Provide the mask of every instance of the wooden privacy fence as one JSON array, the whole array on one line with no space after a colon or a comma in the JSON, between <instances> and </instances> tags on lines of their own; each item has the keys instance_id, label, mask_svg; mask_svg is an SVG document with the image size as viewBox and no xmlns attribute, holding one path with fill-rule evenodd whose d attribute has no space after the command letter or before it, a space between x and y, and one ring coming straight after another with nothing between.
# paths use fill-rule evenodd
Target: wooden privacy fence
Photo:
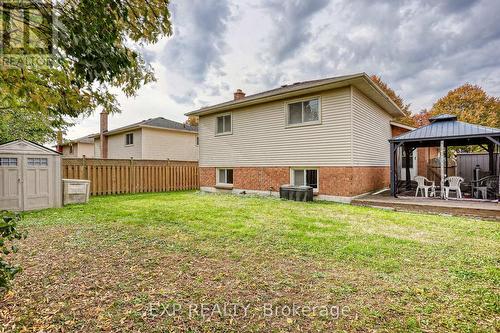
<instances>
[{"instance_id":1,"label":"wooden privacy fence","mask_svg":"<svg viewBox=\"0 0 500 333\"><path fill-rule=\"evenodd\" d=\"M103 195L129 193L158 192L195 189L199 188L199 178L198 163L187 161L153 160L113 159L63 158L62 162L63 174L63 178L76 179L86 179L91 181L91 195Z\"/></svg>"}]
</instances>

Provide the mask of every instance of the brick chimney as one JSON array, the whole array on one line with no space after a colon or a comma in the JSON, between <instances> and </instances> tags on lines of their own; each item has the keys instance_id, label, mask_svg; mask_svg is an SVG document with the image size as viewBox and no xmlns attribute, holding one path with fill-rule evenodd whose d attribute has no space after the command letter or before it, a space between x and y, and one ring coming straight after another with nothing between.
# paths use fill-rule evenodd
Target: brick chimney
<instances>
[{"instance_id":1,"label":"brick chimney","mask_svg":"<svg viewBox=\"0 0 500 333\"><path fill-rule=\"evenodd\" d=\"M234 100L238 100L243 98L245 97L245 93L240 89L237 89L235 93L234 91Z\"/></svg>"},{"instance_id":2,"label":"brick chimney","mask_svg":"<svg viewBox=\"0 0 500 333\"><path fill-rule=\"evenodd\" d=\"M104 111L100 113L100 142L101 158L108 158L108 138L106 134L107 134L108 130L108 113Z\"/></svg>"},{"instance_id":3,"label":"brick chimney","mask_svg":"<svg viewBox=\"0 0 500 333\"><path fill-rule=\"evenodd\" d=\"M63 146L62 148L63 140L63 134L61 130L58 130L57 133L57 146L56 150L60 153L64 152L63 151Z\"/></svg>"}]
</instances>

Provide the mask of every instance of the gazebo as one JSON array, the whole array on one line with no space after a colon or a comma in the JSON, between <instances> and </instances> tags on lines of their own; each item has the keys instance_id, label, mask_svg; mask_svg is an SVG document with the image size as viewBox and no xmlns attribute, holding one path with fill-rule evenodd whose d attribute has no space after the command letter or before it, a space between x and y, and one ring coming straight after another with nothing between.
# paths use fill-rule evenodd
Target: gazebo
<instances>
[{"instance_id":1,"label":"gazebo","mask_svg":"<svg viewBox=\"0 0 500 333\"><path fill-rule=\"evenodd\" d=\"M431 124L416 129L393 138L389 140L390 144L390 166L391 196L398 197L398 152L400 148L405 152L405 186L408 191L411 187L410 171L409 169L411 152L420 147L439 147L440 155L440 163L441 189L443 188L444 180L448 175L447 165L448 147L457 146L469 146L473 145L481 147L488 152L489 158L489 169L490 175L495 175L497 171L494 159L494 152L500 145L500 129L482 126L458 121L456 116L447 114L443 114L429 119ZM496 194L498 197L498 188Z\"/></svg>"}]
</instances>

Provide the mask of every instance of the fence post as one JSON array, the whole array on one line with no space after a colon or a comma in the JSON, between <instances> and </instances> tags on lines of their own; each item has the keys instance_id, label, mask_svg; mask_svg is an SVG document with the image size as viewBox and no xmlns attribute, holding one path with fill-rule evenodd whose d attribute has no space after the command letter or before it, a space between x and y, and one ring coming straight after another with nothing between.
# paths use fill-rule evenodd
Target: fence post
<instances>
[{"instance_id":1,"label":"fence post","mask_svg":"<svg viewBox=\"0 0 500 333\"><path fill-rule=\"evenodd\" d=\"M82 155L82 165L83 171L82 169L83 173L82 178L88 180L88 170L87 166L86 157L85 155Z\"/></svg>"},{"instance_id":2,"label":"fence post","mask_svg":"<svg viewBox=\"0 0 500 333\"><path fill-rule=\"evenodd\" d=\"M167 158L167 168L166 166L167 172L167 187L166 191L171 191L171 179L170 164L170 160L171 159Z\"/></svg>"},{"instance_id":3,"label":"fence post","mask_svg":"<svg viewBox=\"0 0 500 333\"><path fill-rule=\"evenodd\" d=\"M130 189L130 193L135 193L136 191L135 175L135 171L133 157L131 157L130 160L130 166L129 179Z\"/></svg>"}]
</instances>

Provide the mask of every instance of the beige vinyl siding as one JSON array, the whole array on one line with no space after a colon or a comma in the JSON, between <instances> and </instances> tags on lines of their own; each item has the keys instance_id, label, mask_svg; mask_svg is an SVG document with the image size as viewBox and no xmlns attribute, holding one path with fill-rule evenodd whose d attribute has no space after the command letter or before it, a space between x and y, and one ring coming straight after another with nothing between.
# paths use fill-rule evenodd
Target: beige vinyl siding
<instances>
[{"instance_id":1,"label":"beige vinyl siding","mask_svg":"<svg viewBox=\"0 0 500 333\"><path fill-rule=\"evenodd\" d=\"M200 117L199 131L200 135L200 167L217 166L343 166L351 164L351 108L350 87L327 91L310 97L315 97L319 96L321 105L321 124L301 127L286 127L285 103L296 99L271 102L232 111L232 134L228 135L215 136L216 120L217 114Z\"/></svg>"},{"instance_id":2,"label":"beige vinyl siding","mask_svg":"<svg viewBox=\"0 0 500 333\"><path fill-rule=\"evenodd\" d=\"M78 157L82 157L84 155L88 158L93 158L94 156L94 144L90 143L85 143L79 142L78 145L78 152L77 150Z\"/></svg>"},{"instance_id":3,"label":"beige vinyl siding","mask_svg":"<svg viewBox=\"0 0 500 333\"><path fill-rule=\"evenodd\" d=\"M78 144L76 143L74 144L73 145L73 150L70 154L70 146L71 145L67 144L62 147L62 153L64 157L77 157L78 148Z\"/></svg>"},{"instance_id":4,"label":"beige vinyl siding","mask_svg":"<svg viewBox=\"0 0 500 333\"><path fill-rule=\"evenodd\" d=\"M366 166L389 166L389 143L388 141L391 137L391 128L390 126L391 116L357 89L352 86L352 106L353 110L352 114L353 132L353 165Z\"/></svg>"},{"instance_id":5,"label":"beige vinyl siding","mask_svg":"<svg viewBox=\"0 0 500 333\"><path fill-rule=\"evenodd\" d=\"M186 161L198 161L198 147L196 144L196 139L197 133L189 133L183 132L149 128L142 128L143 155L142 159L166 159Z\"/></svg>"},{"instance_id":6,"label":"beige vinyl siding","mask_svg":"<svg viewBox=\"0 0 500 333\"><path fill-rule=\"evenodd\" d=\"M136 129L136 130L115 134L108 136L108 159L128 159L132 157L135 159L142 159L142 136L141 129ZM125 145L126 141L125 136L129 133L134 133L133 141L133 145Z\"/></svg>"},{"instance_id":7,"label":"beige vinyl siding","mask_svg":"<svg viewBox=\"0 0 500 333\"><path fill-rule=\"evenodd\" d=\"M96 138L95 140L94 138L94 157L97 158L101 158L101 154L100 139Z\"/></svg>"}]
</instances>

